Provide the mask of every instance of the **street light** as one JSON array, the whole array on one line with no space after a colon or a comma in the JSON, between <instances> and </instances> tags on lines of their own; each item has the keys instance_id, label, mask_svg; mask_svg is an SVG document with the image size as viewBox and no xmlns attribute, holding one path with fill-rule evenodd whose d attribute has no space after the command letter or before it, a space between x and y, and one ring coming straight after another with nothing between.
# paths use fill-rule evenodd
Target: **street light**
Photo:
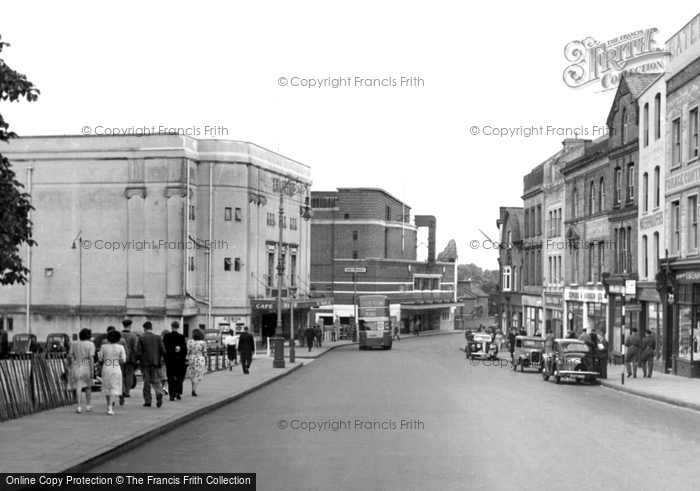
<instances>
[{"instance_id":1,"label":"street light","mask_svg":"<svg viewBox=\"0 0 700 491\"><path fill-rule=\"evenodd\" d=\"M73 241L71 248L72 250L76 250L76 241L80 242L79 243L79 297L78 316L79 326L79 330L81 330L82 322L81 323L82 297L82 243L81 230Z\"/></svg>"},{"instance_id":2,"label":"street light","mask_svg":"<svg viewBox=\"0 0 700 491\"><path fill-rule=\"evenodd\" d=\"M279 180L280 205L279 203L279 222L278 261L277 272L278 276L277 301L277 330L283 334L282 315L282 288L284 281L285 264L282 255L283 230L284 220L284 196L285 190L292 197L308 187L291 179ZM284 351L283 336L279 343L275 341L275 356L273 362L273 368L284 368L285 364L283 352ZM313 211L310 206L310 199L308 194L305 199L305 204L302 209L301 217L307 222L313 215ZM290 339L292 342L290 346L290 364L295 362L295 356L293 339L293 320L290 330Z\"/></svg>"}]
</instances>

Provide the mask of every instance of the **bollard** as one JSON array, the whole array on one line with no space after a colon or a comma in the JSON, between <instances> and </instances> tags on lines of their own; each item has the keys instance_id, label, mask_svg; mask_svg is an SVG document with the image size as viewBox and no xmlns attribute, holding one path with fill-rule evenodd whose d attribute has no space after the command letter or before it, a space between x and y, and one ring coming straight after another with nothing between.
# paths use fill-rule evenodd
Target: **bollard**
<instances>
[{"instance_id":1,"label":"bollard","mask_svg":"<svg viewBox=\"0 0 700 491\"><path fill-rule=\"evenodd\" d=\"M284 351L284 337L274 337L274 351L273 368L285 368Z\"/></svg>"}]
</instances>

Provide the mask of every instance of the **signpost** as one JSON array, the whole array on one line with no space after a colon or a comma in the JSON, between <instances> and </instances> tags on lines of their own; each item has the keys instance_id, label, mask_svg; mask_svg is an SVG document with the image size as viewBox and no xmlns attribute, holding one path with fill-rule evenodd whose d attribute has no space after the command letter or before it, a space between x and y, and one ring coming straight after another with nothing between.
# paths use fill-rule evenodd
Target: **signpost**
<instances>
[{"instance_id":1,"label":"signpost","mask_svg":"<svg viewBox=\"0 0 700 491\"><path fill-rule=\"evenodd\" d=\"M353 331L353 342L357 341L357 320L358 316L357 305L357 273L367 273L367 267L347 267L344 269L346 273L353 273L354 279L354 295L353 299L354 307L354 323L355 325Z\"/></svg>"}]
</instances>

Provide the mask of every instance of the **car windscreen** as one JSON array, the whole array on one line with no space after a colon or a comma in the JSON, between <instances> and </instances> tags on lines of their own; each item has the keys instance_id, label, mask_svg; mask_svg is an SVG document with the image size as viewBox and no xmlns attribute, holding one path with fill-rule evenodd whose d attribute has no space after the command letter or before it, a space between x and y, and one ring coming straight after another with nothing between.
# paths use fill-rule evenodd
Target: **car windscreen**
<instances>
[{"instance_id":1,"label":"car windscreen","mask_svg":"<svg viewBox=\"0 0 700 491\"><path fill-rule=\"evenodd\" d=\"M537 340L522 340L522 347L531 348L544 348L544 340L541 341Z\"/></svg>"},{"instance_id":2,"label":"car windscreen","mask_svg":"<svg viewBox=\"0 0 700 491\"><path fill-rule=\"evenodd\" d=\"M562 351L567 352L592 352L591 348L588 344L584 343L562 343L561 346Z\"/></svg>"}]
</instances>

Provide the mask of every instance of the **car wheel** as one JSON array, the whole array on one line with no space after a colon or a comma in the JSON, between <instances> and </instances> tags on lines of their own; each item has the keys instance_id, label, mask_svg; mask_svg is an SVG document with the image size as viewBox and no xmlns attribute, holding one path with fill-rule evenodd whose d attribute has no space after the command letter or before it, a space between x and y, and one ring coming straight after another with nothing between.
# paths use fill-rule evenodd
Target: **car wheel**
<instances>
[{"instance_id":1,"label":"car wheel","mask_svg":"<svg viewBox=\"0 0 700 491\"><path fill-rule=\"evenodd\" d=\"M546 368L542 368L542 372L541 370L543 380L546 381L548 381L550 377L550 376Z\"/></svg>"},{"instance_id":2,"label":"car wheel","mask_svg":"<svg viewBox=\"0 0 700 491\"><path fill-rule=\"evenodd\" d=\"M580 378L576 378L576 383L579 384L584 380Z\"/></svg>"},{"instance_id":3,"label":"car wheel","mask_svg":"<svg viewBox=\"0 0 700 491\"><path fill-rule=\"evenodd\" d=\"M520 372L523 373L524 371L524 362L521 361L520 366Z\"/></svg>"}]
</instances>

